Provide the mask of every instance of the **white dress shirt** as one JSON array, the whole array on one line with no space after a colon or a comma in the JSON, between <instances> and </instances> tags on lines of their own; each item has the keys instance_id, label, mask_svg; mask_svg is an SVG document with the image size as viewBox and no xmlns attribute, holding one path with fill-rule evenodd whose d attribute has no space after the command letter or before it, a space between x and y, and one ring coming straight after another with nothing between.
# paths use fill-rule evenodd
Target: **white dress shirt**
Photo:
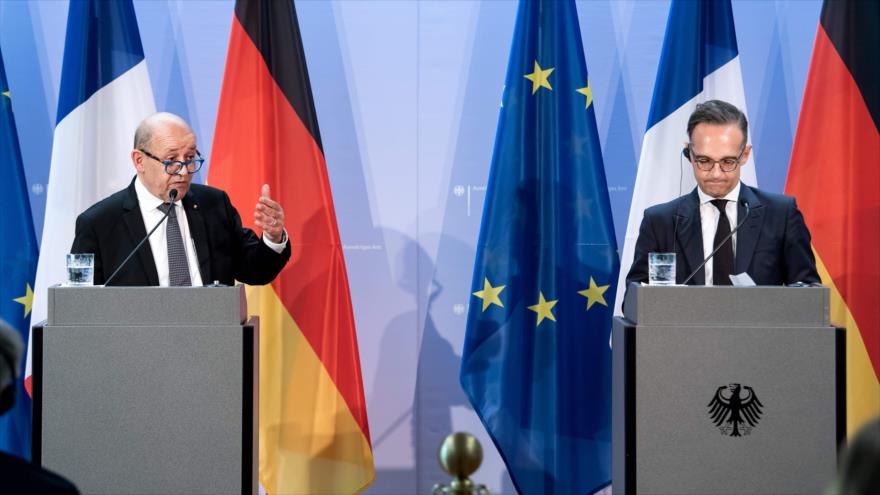
<instances>
[{"instance_id":1,"label":"white dress shirt","mask_svg":"<svg viewBox=\"0 0 880 495\"><path fill-rule=\"evenodd\" d=\"M703 245L703 259L709 256L715 248L714 243L715 236L720 218L720 211L711 202L714 198L705 193L698 186L697 190L700 202L700 211ZM726 214L732 231L737 224L738 204L741 181L723 198L717 198L728 200L725 206ZM705 279L705 285L714 285L713 274L713 263L711 259L704 267ZM731 240L735 261L737 236L735 232Z\"/></svg>"},{"instance_id":2,"label":"white dress shirt","mask_svg":"<svg viewBox=\"0 0 880 495\"><path fill-rule=\"evenodd\" d=\"M180 200L174 202L175 211L186 253L191 282L193 286L202 286L203 282L199 269L198 258L189 228L185 211ZM169 286L169 270L166 228L164 223L148 238L158 274L160 286ZM162 218L165 214L158 208L165 202L161 199L156 197L149 192L139 178L134 182L140 210L148 233Z\"/></svg>"}]
</instances>

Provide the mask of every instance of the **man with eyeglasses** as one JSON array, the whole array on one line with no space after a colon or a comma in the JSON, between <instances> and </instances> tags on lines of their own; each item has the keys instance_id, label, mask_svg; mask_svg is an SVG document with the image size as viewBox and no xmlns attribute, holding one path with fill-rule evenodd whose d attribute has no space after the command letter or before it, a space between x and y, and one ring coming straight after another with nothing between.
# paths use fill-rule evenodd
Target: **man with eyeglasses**
<instances>
[{"instance_id":1,"label":"man with eyeglasses","mask_svg":"<svg viewBox=\"0 0 880 495\"><path fill-rule=\"evenodd\" d=\"M131 158L136 174L129 186L90 207L77 218L72 253L95 253L94 284L106 284L115 271L120 268L108 285L146 286L197 286L218 282L231 286L236 280L257 286L271 282L284 267L292 255L284 225L284 210L270 195L269 186L263 185L254 214L254 225L262 231L262 237L242 225L241 218L224 191L191 182L205 160L196 147L195 135L183 119L170 113L157 113L145 119L136 130ZM141 246L127 263L122 263L153 227L167 215L167 219L148 239L149 246Z\"/></svg>"},{"instance_id":2,"label":"man with eyeglasses","mask_svg":"<svg viewBox=\"0 0 880 495\"><path fill-rule=\"evenodd\" d=\"M683 156L691 162L697 186L691 193L664 204L654 206L645 210L635 249L633 263L626 279L627 283L648 281L648 257L651 252L676 252L676 283L682 284L716 248L721 246L710 261L687 282L694 285L731 285L730 276L746 272L757 285L775 285L819 282L809 232L793 197L761 191L740 182L741 169L747 162L752 147L748 143L748 125L745 115L735 106L721 100L712 100L698 105L690 117L687 128L689 141L684 145Z\"/></svg>"}]
</instances>

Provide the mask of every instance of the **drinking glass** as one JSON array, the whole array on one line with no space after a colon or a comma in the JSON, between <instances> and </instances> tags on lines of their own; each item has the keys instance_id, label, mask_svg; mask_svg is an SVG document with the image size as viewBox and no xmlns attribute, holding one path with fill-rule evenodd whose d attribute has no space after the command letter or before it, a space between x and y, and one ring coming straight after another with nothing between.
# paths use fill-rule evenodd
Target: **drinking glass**
<instances>
[{"instance_id":1,"label":"drinking glass","mask_svg":"<svg viewBox=\"0 0 880 495\"><path fill-rule=\"evenodd\" d=\"M81 253L77 254L67 254L66 260L67 270L67 280L65 285L70 286L89 286L93 285L94 273L94 254L88 253Z\"/></svg>"},{"instance_id":2,"label":"drinking glass","mask_svg":"<svg viewBox=\"0 0 880 495\"><path fill-rule=\"evenodd\" d=\"M675 285L676 277L676 253L659 253L651 252L649 255L649 285Z\"/></svg>"}]
</instances>

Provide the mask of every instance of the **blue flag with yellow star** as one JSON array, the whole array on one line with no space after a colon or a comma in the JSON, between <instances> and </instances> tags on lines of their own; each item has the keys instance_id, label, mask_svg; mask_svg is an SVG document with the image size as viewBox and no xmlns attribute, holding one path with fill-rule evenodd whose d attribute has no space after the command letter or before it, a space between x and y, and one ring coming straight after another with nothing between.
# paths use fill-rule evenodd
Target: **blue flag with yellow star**
<instances>
[{"instance_id":1,"label":"blue flag with yellow star","mask_svg":"<svg viewBox=\"0 0 880 495\"><path fill-rule=\"evenodd\" d=\"M460 379L464 389L499 450L520 493L588 494L609 485L611 477L611 366L610 331L619 261L591 91L574 0L523 1L520 1L478 243Z\"/></svg>"},{"instance_id":2,"label":"blue flag with yellow star","mask_svg":"<svg viewBox=\"0 0 880 495\"><path fill-rule=\"evenodd\" d=\"M27 342L29 319L33 296L32 287L36 270L38 251L16 128L12 111L11 98L1 54L0 52L0 126L0 181L0 210L4 219L0 223L0 311L0 317L17 330L23 342ZM0 417L0 450L29 460L31 455L31 400L23 388L23 379L16 379L14 408ZM24 375L24 358L19 372L19 378Z\"/></svg>"}]
</instances>

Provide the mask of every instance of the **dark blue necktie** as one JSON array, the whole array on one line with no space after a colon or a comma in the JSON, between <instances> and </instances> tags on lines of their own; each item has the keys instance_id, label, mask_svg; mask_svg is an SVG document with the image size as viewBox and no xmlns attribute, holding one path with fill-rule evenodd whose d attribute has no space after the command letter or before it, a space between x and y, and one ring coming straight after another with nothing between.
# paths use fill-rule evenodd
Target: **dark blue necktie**
<instances>
[{"instance_id":1,"label":"dark blue necktie","mask_svg":"<svg viewBox=\"0 0 880 495\"><path fill-rule=\"evenodd\" d=\"M734 256L732 239L730 239L718 250L713 259L713 285L732 285L730 277L734 269ZM724 199L715 199L710 202L720 211L720 216L713 244L713 249L717 247L731 232L731 227L726 212L726 204L728 201Z\"/></svg>"}]
</instances>

